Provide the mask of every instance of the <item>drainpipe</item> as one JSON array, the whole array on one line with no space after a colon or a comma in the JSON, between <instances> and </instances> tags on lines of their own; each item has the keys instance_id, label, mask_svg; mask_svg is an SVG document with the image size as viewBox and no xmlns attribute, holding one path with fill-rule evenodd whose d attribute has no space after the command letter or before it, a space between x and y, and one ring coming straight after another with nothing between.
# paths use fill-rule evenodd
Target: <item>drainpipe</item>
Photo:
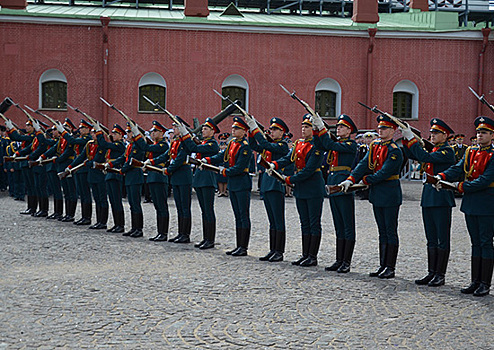
<instances>
[{"instance_id":1,"label":"drainpipe","mask_svg":"<svg viewBox=\"0 0 494 350\"><path fill-rule=\"evenodd\" d=\"M105 17L101 16L100 19L102 25L103 35L103 66L102 97L106 100L108 100L108 76L109 64L108 60L109 56L108 39L108 26L110 22L110 17ZM104 104L102 104L102 118L103 118L102 122L104 125L108 125L108 107Z\"/></svg>"},{"instance_id":2,"label":"drainpipe","mask_svg":"<svg viewBox=\"0 0 494 350\"><path fill-rule=\"evenodd\" d=\"M373 52L375 41L375 37L377 32L377 28L368 28L369 38L369 42L367 56L367 79L366 86L367 84L366 100L366 104L371 107L372 100L371 102L372 96L372 86L373 64ZM371 128L374 123L372 123L372 112L369 110L367 110L366 119L366 127Z\"/></svg>"},{"instance_id":3,"label":"drainpipe","mask_svg":"<svg viewBox=\"0 0 494 350\"><path fill-rule=\"evenodd\" d=\"M482 28L483 40L482 46L481 50L479 54L479 64L478 83L477 90L479 95L482 96L483 92L484 70L484 58L489 39L488 38L491 31L491 28ZM483 104L479 101L478 100L477 111L477 116L483 115L482 114L482 110Z\"/></svg>"}]
</instances>

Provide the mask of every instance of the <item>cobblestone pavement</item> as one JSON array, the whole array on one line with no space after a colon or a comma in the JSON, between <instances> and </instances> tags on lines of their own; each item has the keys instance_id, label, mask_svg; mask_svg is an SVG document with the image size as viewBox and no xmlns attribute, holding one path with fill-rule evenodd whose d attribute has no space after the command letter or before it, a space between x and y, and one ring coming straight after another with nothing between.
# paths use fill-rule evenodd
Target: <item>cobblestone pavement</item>
<instances>
[{"instance_id":1,"label":"cobblestone pavement","mask_svg":"<svg viewBox=\"0 0 494 350\"><path fill-rule=\"evenodd\" d=\"M323 238L318 267L306 268L291 266L290 261L296 259L300 251L300 229L294 198L287 199L286 214L288 227L286 261L281 263L262 263L257 259L267 252L267 221L263 204L258 195L253 193L251 211L253 231L248 257L227 257L223 251L233 247L234 239L232 210L228 198L217 198L218 234L216 249L199 252L192 244L154 243L142 238L135 239L67 224L18 215L26 203L11 200L4 193L0 199L0 214L3 219L0 229L0 349L107 348L146 349L156 348L211 349L267 349L390 348L493 349L493 296L478 298L460 294L459 289L469 283L469 241L463 217L458 207L453 210L452 250L446 285L438 288L416 286L412 281L426 273L426 251L419 204L421 183L403 182L405 200L400 212L399 229L401 242L396 279L386 281L368 277L368 273L378 267L377 230L368 201L357 200L357 244L351 273L345 275L324 271L324 267L333 262L335 241L328 204L326 200L323 221ZM143 204L145 215L145 238L155 235L155 216L152 204ZM193 240L200 240L200 210L195 197L193 203ZM176 233L176 214L173 201L170 197L171 234Z\"/></svg>"}]
</instances>

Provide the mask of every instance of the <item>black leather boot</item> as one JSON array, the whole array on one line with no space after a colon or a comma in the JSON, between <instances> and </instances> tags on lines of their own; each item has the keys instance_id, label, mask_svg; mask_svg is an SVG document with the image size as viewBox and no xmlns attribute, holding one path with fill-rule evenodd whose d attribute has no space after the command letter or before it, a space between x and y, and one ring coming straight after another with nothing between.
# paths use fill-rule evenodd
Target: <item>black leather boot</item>
<instances>
[{"instance_id":1,"label":"black leather boot","mask_svg":"<svg viewBox=\"0 0 494 350\"><path fill-rule=\"evenodd\" d=\"M77 206L77 201L72 201L68 200L66 203L66 212L66 216L60 221L65 222L74 222L75 218L75 214Z\"/></svg>"},{"instance_id":2,"label":"black leather boot","mask_svg":"<svg viewBox=\"0 0 494 350\"><path fill-rule=\"evenodd\" d=\"M157 217L157 227L158 235L154 237L149 239L149 240L157 242L162 242L167 241L168 230L169 228L169 217Z\"/></svg>"},{"instance_id":3,"label":"black leather boot","mask_svg":"<svg viewBox=\"0 0 494 350\"><path fill-rule=\"evenodd\" d=\"M420 285L425 285L429 283L434 277L436 272L437 260L437 248L427 248L428 269L428 273L427 275L420 279L415 280L415 284Z\"/></svg>"},{"instance_id":4,"label":"black leather boot","mask_svg":"<svg viewBox=\"0 0 494 350\"><path fill-rule=\"evenodd\" d=\"M448 263L450 251L438 248L437 251L437 259L436 272L433 279L428 283L428 286L435 287L441 286L445 284L445 275Z\"/></svg>"},{"instance_id":5,"label":"black leather boot","mask_svg":"<svg viewBox=\"0 0 494 350\"><path fill-rule=\"evenodd\" d=\"M122 236L129 236L135 232L136 232L137 228L136 227L136 214L132 212L131 213L131 229L128 231L122 234Z\"/></svg>"},{"instance_id":6,"label":"black leather boot","mask_svg":"<svg viewBox=\"0 0 494 350\"><path fill-rule=\"evenodd\" d=\"M167 241L172 242L173 242L181 236L183 229L183 218L179 217L178 218L178 233L175 237L171 238Z\"/></svg>"},{"instance_id":7,"label":"black leather boot","mask_svg":"<svg viewBox=\"0 0 494 350\"><path fill-rule=\"evenodd\" d=\"M194 244L195 249L196 248L198 248L202 245L207 241L208 230L206 222L203 219L202 225L203 237L201 241L197 243Z\"/></svg>"},{"instance_id":8,"label":"black leather boot","mask_svg":"<svg viewBox=\"0 0 494 350\"><path fill-rule=\"evenodd\" d=\"M311 235L310 238L309 250L309 254L307 258L301 262L299 266L305 267L316 266L317 266L318 263L317 258L318 253L321 239L321 235Z\"/></svg>"},{"instance_id":9,"label":"black leather boot","mask_svg":"<svg viewBox=\"0 0 494 350\"><path fill-rule=\"evenodd\" d=\"M238 227L234 228L236 229L235 234L236 232L236 247L232 250L230 250L226 252L225 251L226 255L230 255L240 248L241 242L241 234L243 234L239 231L242 229Z\"/></svg>"},{"instance_id":10,"label":"black leather boot","mask_svg":"<svg viewBox=\"0 0 494 350\"><path fill-rule=\"evenodd\" d=\"M190 243L191 222L191 217L187 218L182 218L182 229L181 233L179 237L172 242L177 243Z\"/></svg>"},{"instance_id":11,"label":"black leather boot","mask_svg":"<svg viewBox=\"0 0 494 350\"><path fill-rule=\"evenodd\" d=\"M309 254L309 248L311 235L302 235L302 256L297 260L292 262L292 266L293 265L299 266L301 262L307 259Z\"/></svg>"},{"instance_id":12,"label":"black leather boot","mask_svg":"<svg viewBox=\"0 0 494 350\"><path fill-rule=\"evenodd\" d=\"M275 230L275 253L269 258L269 262L278 262L283 261L284 258L283 253L284 255L286 237L286 233L283 229L283 231Z\"/></svg>"},{"instance_id":13,"label":"black leather boot","mask_svg":"<svg viewBox=\"0 0 494 350\"><path fill-rule=\"evenodd\" d=\"M276 235L276 231L274 229L270 229L269 232L269 241L270 251L264 256L258 259L261 261L268 261L275 252Z\"/></svg>"},{"instance_id":14,"label":"black leather boot","mask_svg":"<svg viewBox=\"0 0 494 350\"><path fill-rule=\"evenodd\" d=\"M247 254L249 240L250 234L250 228L239 228L239 246L236 250L231 253L232 256L246 256Z\"/></svg>"},{"instance_id":15,"label":"black leather boot","mask_svg":"<svg viewBox=\"0 0 494 350\"><path fill-rule=\"evenodd\" d=\"M36 211L37 205L37 201L36 196L27 196L27 209L21 212L20 213L20 214L27 215L32 215L37 212Z\"/></svg>"},{"instance_id":16,"label":"black leather boot","mask_svg":"<svg viewBox=\"0 0 494 350\"><path fill-rule=\"evenodd\" d=\"M101 211L100 213L101 208L97 205L95 206L96 218L96 223L88 227L88 229L96 229L100 221Z\"/></svg>"},{"instance_id":17,"label":"black leather boot","mask_svg":"<svg viewBox=\"0 0 494 350\"><path fill-rule=\"evenodd\" d=\"M396 264L399 247L396 245L387 245L386 252L386 267L378 276L378 278L384 279L388 279L396 277L395 276L395 266Z\"/></svg>"},{"instance_id":18,"label":"black leather boot","mask_svg":"<svg viewBox=\"0 0 494 350\"><path fill-rule=\"evenodd\" d=\"M385 244L380 244L379 247L379 251L380 267L374 272L372 272L368 275L371 277L377 277L384 271L386 262L386 255L387 245Z\"/></svg>"},{"instance_id":19,"label":"black leather boot","mask_svg":"<svg viewBox=\"0 0 494 350\"><path fill-rule=\"evenodd\" d=\"M89 225L91 224L92 208L92 203L90 202L88 203L82 203L82 219L75 223L77 225Z\"/></svg>"},{"instance_id":20,"label":"black leather boot","mask_svg":"<svg viewBox=\"0 0 494 350\"><path fill-rule=\"evenodd\" d=\"M143 237L143 230L142 232L143 226L143 213L136 213L135 215L136 225L136 229L131 235L130 233L130 237L135 238Z\"/></svg>"},{"instance_id":21,"label":"black leather boot","mask_svg":"<svg viewBox=\"0 0 494 350\"><path fill-rule=\"evenodd\" d=\"M203 250L206 249L210 249L214 247L215 238L216 222L207 222L209 223L205 223L207 233L206 237L206 241L198 248Z\"/></svg>"},{"instance_id":22,"label":"black leather boot","mask_svg":"<svg viewBox=\"0 0 494 350\"><path fill-rule=\"evenodd\" d=\"M326 271L336 271L339 269L343 262L343 258L345 249L345 240L343 239L336 239L336 260L332 265L325 268Z\"/></svg>"},{"instance_id":23,"label":"black leather boot","mask_svg":"<svg viewBox=\"0 0 494 350\"><path fill-rule=\"evenodd\" d=\"M41 209L32 216L36 217L47 217L48 215L49 205L49 201L48 197L40 197L39 200L39 209Z\"/></svg>"},{"instance_id":24,"label":"black leather boot","mask_svg":"<svg viewBox=\"0 0 494 350\"><path fill-rule=\"evenodd\" d=\"M345 240L344 248L343 262L336 272L341 273L346 273L350 272L351 262L353 254L355 244L355 240Z\"/></svg>"},{"instance_id":25,"label":"black leather boot","mask_svg":"<svg viewBox=\"0 0 494 350\"><path fill-rule=\"evenodd\" d=\"M478 288L474 291L473 296L485 296L489 294L490 290L491 283L494 263L494 259L486 259L482 258L481 273L481 281Z\"/></svg>"},{"instance_id":26,"label":"black leather boot","mask_svg":"<svg viewBox=\"0 0 494 350\"><path fill-rule=\"evenodd\" d=\"M481 276L481 269L482 267L481 262L482 262L480 257L476 257L472 256L471 259L471 283L468 287L464 288L461 289L461 293L466 294L471 294L475 292L478 288L480 284Z\"/></svg>"},{"instance_id":27,"label":"black leather boot","mask_svg":"<svg viewBox=\"0 0 494 350\"><path fill-rule=\"evenodd\" d=\"M63 200L59 199L54 199L54 213L46 217L46 219L54 220L58 220L61 217L63 217L62 212L63 214Z\"/></svg>"}]
</instances>

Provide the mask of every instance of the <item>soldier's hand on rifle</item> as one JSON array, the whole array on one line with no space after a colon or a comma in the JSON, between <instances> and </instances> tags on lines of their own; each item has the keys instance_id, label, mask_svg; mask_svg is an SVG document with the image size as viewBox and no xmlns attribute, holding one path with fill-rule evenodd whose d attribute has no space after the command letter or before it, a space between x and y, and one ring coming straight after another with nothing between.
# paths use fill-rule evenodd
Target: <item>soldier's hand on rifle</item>
<instances>
[{"instance_id":1,"label":"soldier's hand on rifle","mask_svg":"<svg viewBox=\"0 0 494 350\"><path fill-rule=\"evenodd\" d=\"M275 165L273 163L269 162L268 165L269 163L269 169L266 169L266 173L270 176L272 176L273 172L274 169L275 171Z\"/></svg>"},{"instance_id":2,"label":"soldier's hand on rifle","mask_svg":"<svg viewBox=\"0 0 494 350\"><path fill-rule=\"evenodd\" d=\"M34 130L37 132L40 131L40 126L38 121L37 120L33 120L32 122Z\"/></svg>"},{"instance_id":3,"label":"soldier's hand on rifle","mask_svg":"<svg viewBox=\"0 0 494 350\"><path fill-rule=\"evenodd\" d=\"M96 132L98 132L102 130L102 129L99 122L97 120L96 123L94 123L93 127Z\"/></svg>"},{"instance_id":4,"label":"soldier's hand on rifle","mask_svg":"<svg viewBox=\"0 0 494 350\"><path fill-rule=\"evenodd\" d=\"M252 116L245 116L245 119L246 123L249 127L250 131L252 131L258 127L254 117Z\"/></svg>"},{"instance_id":5,"label":"soldier's hand on rifle","mask_svg":"<svg viewBox=\"0 0 494 350\"><path fill-rule=\"evenodd\" d=\"M133 134L133 136L136 136L140 134L140 133L137 123L136 123L131 126L131 130Z\"/></svg>"},{"instance_id":6,"label":"soldier's hand on rifle","mask_svg":"<svg viewBox=\"0 0 494 350\"><path fill-rule=\"evenodd\" d=\"M71 174L71 170L72 171L68 166L65 170L65 172L68 172L66 173Z\"/></svg>"},{"instance_id":7,"label":"soldier's hand on rifle","mask_svg":"<svg viewBox=\"0 0 494 350\"><path fill-rule=\"evenodd\" d=\"M110 164L108 163L104 163L104 165L105 171L109 169L110 168L111 168Z\"/></svg>"},{"instance_id":8,"label":"soldier's hand on rifle","mask_svg":"<svg viewBox=\"0 0 494 350\"><path fill-rule=\"evenodd\" d=\"M152 163L151 159L146 159L143 163L144 166L152 165Z\"/></svg>"},{"instance_id":9,"label":"soldier's hand on rifle","mask_svg":"<svg viewBox=\"0 0 494 350\"><path fill-rule=\"evenodd\" d=\"M181 122L177 127L178 130L181 136L184 136L188 134L189 133L186 127Z\"/></svg>"},{"instance_id":10,"label":"soldier's hand on rifle","mask_svg":"<svg viewBox=\"0 0 494 350\"><path fill-rule=\"evenodd\" d=\"M225 167L224 166L220 166L218 167L219 169L220 174L224 174L223 173L225 169Z\"/></svg>"},{"instance_id":11,"label":"soldier's hand on rifle","mask_svg":"<svg viewBox=\"0 0 494 350\"><path fill-rule=\"evenodd\" d=\"M10 130L14 129L14 126L11 120L7 120L6 122L5 120L5 126L8 127L6 128Z\"/></svg>"},{"instance_id":12,"label":"soldier's hand on rifle","mask_svg":"<svg viewBox=\"0 0 494 350\"><path fill-rule=\"evenodd\" d=\"M406 140L411 140L415 137L412 131L409 126L406 128L400 128L401 131L403 136Z\"/></svg>"},{"instance_id":13,"label":"soldier's hand on rifle","mask_svg":"<svg viewBox=\"0 0 494 350\"><path fill-rule=\"evenodd\" d=\"M340 186L343 188L343 192L347 192L350 186L353 185L353 182L349 180L346 180L337 185Z\"/></svg>"},{"instance_id":14,"label":"soldier's hand on rifle","mask_svg":"<svg viewBox=\"0 0 494 350\"><path fill-rule=\"evenodd\" d=\"M459 187L459 182L453 182L452 185L453 185L455 190L458 191Z\"/></svg>"},{"instance_id":15,"label":"soldier's hand on rifle","mask_svg":"<svg viewBox=\"0 0 494 350\"><path fill-rule=\"evenodd\" d=\"M64 128L60 121L57 121L55 125L56 129L61 133L64 133L62 132L66 130Z\"/></svg>"},{"instance_id":16,"label":"soldier's hand on rifle","mask_svg":"<svg viewBox=\"0 0 494 350\"><path fill-rule=\"evenodd\" d=\"M315 126L315 129L320 130L324 129L324 124L322 119L318 114L311 116L311 121L314 128Z\"/></svg>"}]
</instances>

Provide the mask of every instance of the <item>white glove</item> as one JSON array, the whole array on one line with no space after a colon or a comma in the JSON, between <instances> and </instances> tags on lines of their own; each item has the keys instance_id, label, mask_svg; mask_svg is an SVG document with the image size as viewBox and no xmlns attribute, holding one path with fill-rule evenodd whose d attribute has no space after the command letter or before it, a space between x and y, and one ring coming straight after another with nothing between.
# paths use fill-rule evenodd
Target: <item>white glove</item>
<instances>
[{"instance_id":1,"label":"white glove","mask_svg":"<svg viewBox=\"0 0 494 350\"><path fill-rule=\"evenodd\" d=\"M207 164L207 161L203 158L199 160L200 164L198 165L198 169L203 170L204 168L204 166L202 165Z\"/></svg>"},{"instance_id":2,"label":"white glove","mask_svg":"<svg viewBox=\"0 0 494 350\"><path fill-rule=\"evenodd\" d=\"M105 171L110 168L110 164L108 163L104 163Z\"/></svg>"},{"instance_id":3,"label":"white glove","mask_svg":"<svg viewBox=\"0 0 494 350\"><path fill-rule=\"evenodd\" d=\"M68 167L64 170L67 172L70 174L71 174L72 170Z\"/></svg>"},{"instance_id":4,"label":"white glove","mask_svg":"<svg viewBox=\"0 0 494 350\"><path fill-rule=\"evenodd\" d=\"M138 136L140 133L139 129L137 125L138 124L134 124L131 126L131 130L134 136Z\"/></svg>"},{"instance_id":5,"label":"white glove","mask_svg":"<svg viewBox=\"0 0 494 350\"><path fill-rule=\"evenodd\" d=\"M167 168L163 168L162 170L162 174L164 175L168 175L166 174Z\"/></svg>"},{"instance_id":6,"label":"white glove","mask_svg":"<svg viewBox=\"0 0 494 350\"><path fill-rule=\"evenodd\" d=\"M434 184L433 185L434 188L438 191L440 191L442 188L442 186L440 182L438 182L442 180L442 177L438 175L436 175L435 174L434 179L438 181Z\"/></svg>"},{"instance_id":7,"label":"white glove","mask_svg":"<svg viewBox=\"0 0 494 350\"><path fill-rule=\"evenodd\" d=\"M14 129L14 126L11 120L7 120L6 122L5 120L5 126L10 130Z\"/></svg>"},{"instance_id":8,"label":"white glove","mask_svg":"<svg viewBox=\"0 0 494 350\"><path fill-rule=\"evenodd\" d=\"M223 173L223 170L226 168L223 166L219 166L219 169L220 173Z\"/></svg>"},{"instance_id":9,"label":"white glove","mask_svg":"<svg viewBox=\"0 0 494 350\"><path fill-rule=\"evenodd\" d=\"M402 129L400 127L403 137L407 140L411 140L415 137L413 133L410 128L411 127L409 127Z\"/></svg>"},{"instance_id":10,"label":"white glove","mask_svg":"<svg viewBox=\"0 0 494 350\"><path fill-rule=\"evenodd\" d=\"M245 121L246 123L249 127L250 131L252 131L258 127L254 117L252 116L245 116Z\"/></svg>"},{"instance_id":11,"label":"white glove","mask_svg":"<svg viewBox=\"0 0 494 350\"><path fill-rule=\"evenodd\" d=\"M455 188L457 191L459 187L459 182L453 182L452 184Z\"/></svg>"},{"instance_id":12,"label":"white glove","mask_svg":"<svg viewBox=\"0 0 494 350\"><path fill-rule=\"evenodd\" d=\"M347 192L350 186L353 185L353 182L349 180L346 180L337 185L343 187L343 192Z\"/></svg>"},{"instance_id":13,"label":"white glove","mask_svg":"<svg viewBox=\"0 0 494 350\"><path fill-rule=\"evenodd\" d=\"M144 164L144 166L152 165L151 159L146 159L143 164Z\"/></svg>"},{"instance_id":14,"label":"white glove","mask_svg":"<svg viewBox=\"0 0 494 350\"><path fill-rule=\"evenodd\" d=\"M40 131L40 126L38 121L34 120L32 121L33 127L34 128L36 132Z\"/></svg>"},{"instance_id":15,"label":"white glove","mask_svg":"<svg viewBox=\"0 0 494 350\"><path fill-rule=\"evenodd\" d=\"M315 116L311 116L311 120L312 124L316 129L320 130L324 129L324 124L322 119L320 116L316 114Z\"/></svg>"},{"instance_id":16,"label":"white glove","mask_svg":"<svg viewBox=\"0 0 494 350\"><path fill-rule=\"evenodd\" d=\"M273 163L269 163L269 169L266 169L266 173L270 176L272 176L273 172L274 169L275 171L275 165Z\"/></svg>"},{"instance_id":17,"label":"white glove","mask_svg":"<svg viewBox=\"0 0 494 350\"><path fill-rule=\"evenodd\" d=\"M62 124L58 121L57 121L55 125L56 129L61 133L65 131L65 130Z\"/></svg>"},{"instance_id":18,"label":"white glove","mask_svg":"<svg viewBox=\"0 0 494 350\"><path fill-rule=\"evenodd\" d=\"M177 126L178 132L179 130L180 135L184 136L188 134L189 133L186 127L181 123Z\"/></svg>"},{"instance_id":19,"label":"white glove","mask_svg":"<svg viewBox=\"0 0 494 350\"><path fill-rule=\"evenodd\" d=\"M96 122L93 126L94 130L97 132L101 131L102 129L99 122L97 120Z\"/></svg>"}]
</instances>

